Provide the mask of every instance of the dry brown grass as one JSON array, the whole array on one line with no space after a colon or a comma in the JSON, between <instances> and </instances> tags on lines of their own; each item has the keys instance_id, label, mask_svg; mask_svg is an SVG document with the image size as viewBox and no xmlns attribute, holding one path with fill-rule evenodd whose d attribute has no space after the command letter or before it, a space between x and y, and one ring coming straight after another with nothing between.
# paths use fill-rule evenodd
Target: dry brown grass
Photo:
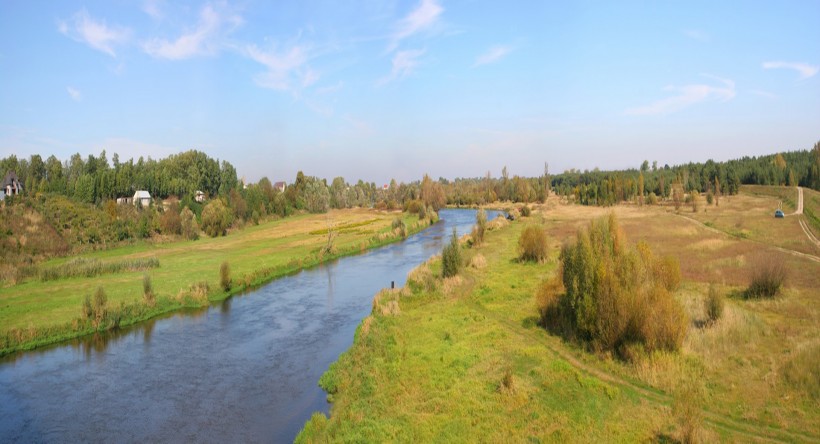
<instances>
[{"instance_id":1,"label":"dry brown grass","mask_svg":"<svg viewBox=\"0 0 820 444\"><path fill-rule=\"evenodd\" d=\"M479 254L475 254L470 260L469 266L475 269L482 269L486 267L487 263L486 259L483 255Z\"/></svg>"}]
</instances>

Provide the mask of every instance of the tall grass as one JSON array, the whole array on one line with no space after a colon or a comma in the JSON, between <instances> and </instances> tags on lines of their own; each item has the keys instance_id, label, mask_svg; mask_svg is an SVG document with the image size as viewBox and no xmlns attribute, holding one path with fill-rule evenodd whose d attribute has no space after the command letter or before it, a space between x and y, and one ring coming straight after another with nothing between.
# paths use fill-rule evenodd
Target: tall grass
<instances>
[{"instance_id":1,"label":"tall grass","mask_svg":"<svg viewBox=\"0 0 820 444\"><path fill-rule=\"evenodd\" d=\"M230 291L232 284L230 267L229 263L226 261L220 265L220 287L226 292Z\"/></svg>"},{"instance_id":2,"label":"tall grass","mask_svg":"<svg viewBox=\"0 0 820 444\"><path fill-rule=\"evenodd\" d=\"M454 227L450 242L445 246L442 252L442 275L446 278L454 276L460 271L462 264L461 248L459 242L455 228Z\"/></svg>"},{"instance_id":3,"label":"tall grass","mask_svg":"<svg viewBox=\"0 0 820 444\"><path fill-rule=\"evenodd\" d=\"M40 270L40 278L43 282L75 277L92 277L104 274L110 274L122 272L137 271L146 270L159 267L161 262L156 258L147 258L129 259L111 262L104 262L98 259L74 258L60 265Z\"/></svg>"}]
</instances>

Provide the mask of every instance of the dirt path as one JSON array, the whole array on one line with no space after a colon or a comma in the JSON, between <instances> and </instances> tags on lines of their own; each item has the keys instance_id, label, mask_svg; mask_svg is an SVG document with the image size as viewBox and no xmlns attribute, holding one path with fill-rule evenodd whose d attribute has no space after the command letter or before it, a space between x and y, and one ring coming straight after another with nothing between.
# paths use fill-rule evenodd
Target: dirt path
<instances>
[{"instance_id":1,"label":"dirt path","mask_svg":"<svg viewBox=\"0 0 820 444\"><path fill-rule=\"evenodd\" d=\"M803 213L803 191L802 187L797 187L798 193L798 199L797 208L793 215L802 215Z\"/></svg>"},{"instance_id":2,"label":"dirt path","mask_svg":"<svg viewBox=\"0 0 820 444\"><path fill-rule=\"evenodd\" d=\"M798 193L798 199L796 211L789 215L794 215L798 216L798 221L801 228L806 235L809 239L815 246L820 247L820 240L814 234L809 227L808 224L803 217L799 217L803 214L803 187L797 187Z\"/></svg>"},{"instance_id":3,"label":"dirt path","mask_svg":"<svg viewBox=\"0 0 820 444\"><path fill-rule=\"evenodd\" d=\"M754 242L759 244L768 246L782 252L796 256L802 257L811 260L820 264L820 257L805 253L789 249L784 248L767 243L752 239L743 239L748 242ZM680 214L674 214L677 216L687 220L697 225L702 228L717 234L721 234L734 239L737 239L730 234L721 230L708 226L693 218ZM820 243L807 227L803 218L798 218L799 222L804 231L812 242L820 248Z\"/></svg>"}]
</instances>

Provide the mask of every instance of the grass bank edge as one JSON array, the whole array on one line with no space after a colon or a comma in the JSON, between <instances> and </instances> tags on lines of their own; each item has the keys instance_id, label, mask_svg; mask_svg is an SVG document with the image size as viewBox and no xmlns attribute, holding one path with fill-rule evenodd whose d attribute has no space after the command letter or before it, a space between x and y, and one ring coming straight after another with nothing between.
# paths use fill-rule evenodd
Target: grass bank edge
<instances>
[{"instance_id":1,"label":"grass bank edge","mask_svg":"<svg viewBox=\"0 0 820 444\"><path fill-rule=\"evenodd\" d=\"M16 328L0 331L0 357L21 351L28 351L93 334L132 326L151 319L181 310L203 308L253 290L274 280L300 272L341 258L358 254L403 240L426 229L439 221L438 217L408 223L413 217L406 215L401 218L405 223L406 231L405 235L389 227L371 237L364 249L359 245L352 245L329 254L315 252L301 258L294 258L285 265L258 269L245 274L239 279L231 279L235 283L227 292L220 289L209 289L205 298L186 297L182 299L166 296L158 297L156 303L150 306L141 300L128 304L122 303L118 306L112 307L120 317L106 320L105 324L90 326L78 319L70 322L43 327ZM190 282L189 292L198 282ZM122 316L123 312L136 314Z\"/></svg>"}]
</instances>

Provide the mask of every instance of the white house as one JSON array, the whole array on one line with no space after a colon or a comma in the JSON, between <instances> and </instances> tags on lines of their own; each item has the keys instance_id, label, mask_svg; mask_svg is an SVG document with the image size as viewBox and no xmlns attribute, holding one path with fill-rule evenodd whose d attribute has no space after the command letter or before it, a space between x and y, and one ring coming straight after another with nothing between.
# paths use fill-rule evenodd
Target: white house
<instances>
[{"instance_id":1,"label":"white house","mask_svg":"<svg viewBox=\"0 0 820 444\"><path fill-rule=\"evenodd\" d=\"M196 190L195 193L195 198L194 198L196 202L204 202L205 200L205 193L199 190Z\"/></svg>"},{"instance_id":2,"label":"white house","mask_svg":"<svg viewBox=\"0 0 820 444\"><path fill-rule=\"evenodd\" d=\"M284 192L286 187L286 182L282 181L277 181L279 182L274 183L273 187L281 192Z\"/></svg>"},{"instance_id":3,"label":"white house","mask_svg":"<svg viewBox=\"0 0 820 444\"><path fill-rule=\"evenodd\" d=\"M3 199L5 199L5 196L11 196L19 194L23 189L23 187L18 178L15 172L9 171L3 180L2 187L4 192Z\"/></svg>"},{"instance_id":4,"label":"white house","mask_svg":"<svg viewBox=\"0 0 820 444\"><path fill-rule=\"evenodd\" d=\"M139 190L134 193L133 200L134 205L138 205L144 207L150 206L151 201L151 197L149 192L144 190Z\"/></svg>"}]
</instances>

